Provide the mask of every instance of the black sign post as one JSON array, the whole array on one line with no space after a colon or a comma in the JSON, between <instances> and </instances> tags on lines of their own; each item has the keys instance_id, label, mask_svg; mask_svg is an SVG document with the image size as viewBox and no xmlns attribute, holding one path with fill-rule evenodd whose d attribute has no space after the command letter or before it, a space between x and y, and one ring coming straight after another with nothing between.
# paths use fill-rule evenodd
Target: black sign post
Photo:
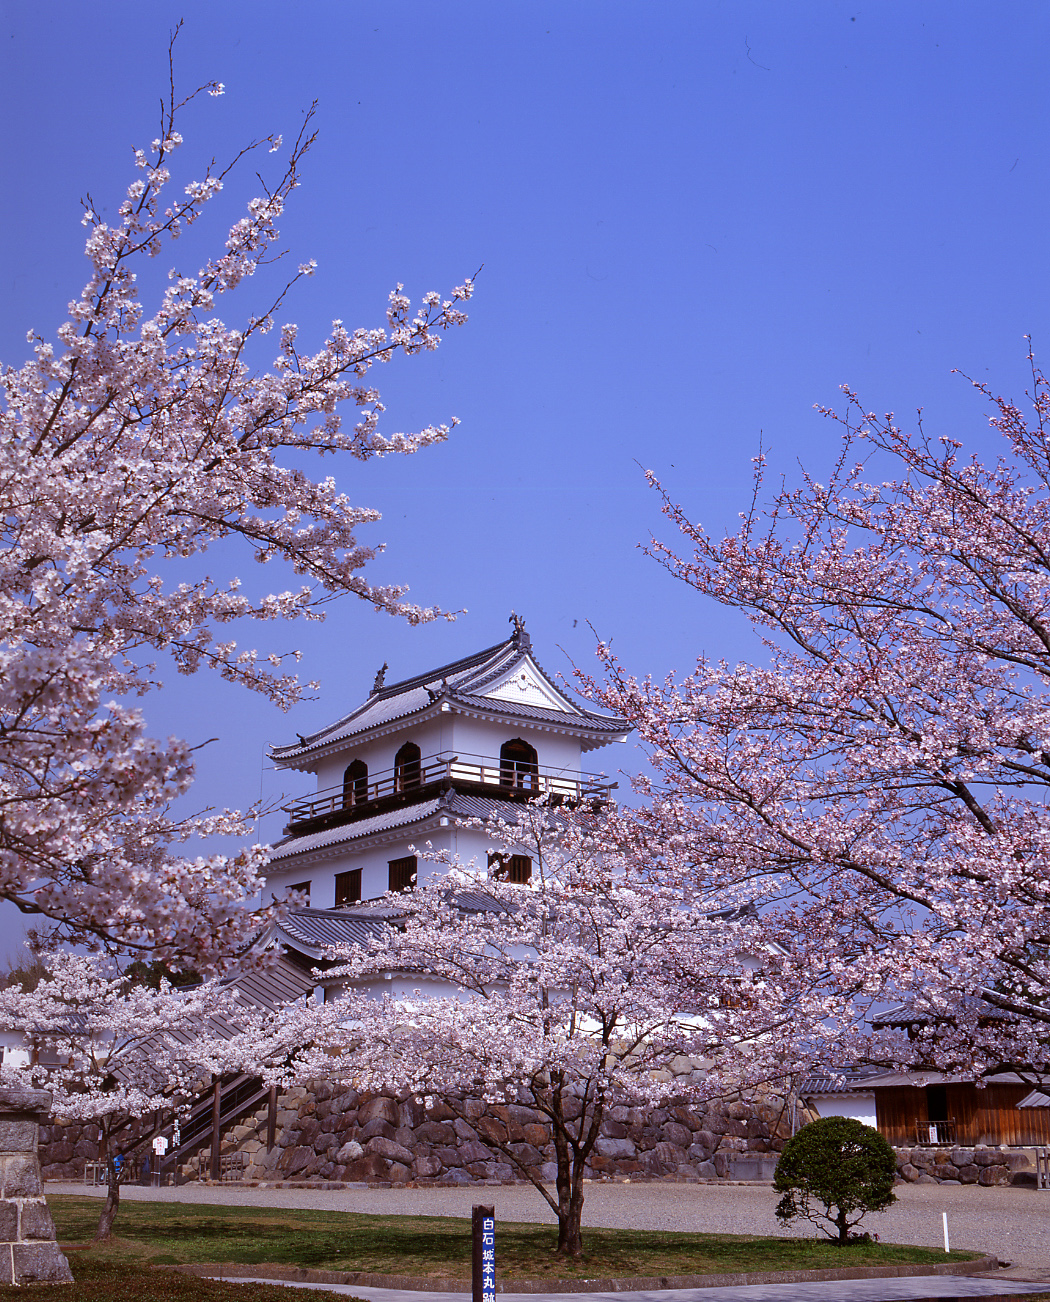
<instances>
[{"instance_id":1,"label":"black sign post","mask_svg":"<svg viewBox=\"0 0 1050 1302\"><path fill-rule=\"evenodd\" d=\"M472 1302L495 1302L495 1259L494 1206L475 1205L472 1209Z\"/></svg>"}]
</instances>

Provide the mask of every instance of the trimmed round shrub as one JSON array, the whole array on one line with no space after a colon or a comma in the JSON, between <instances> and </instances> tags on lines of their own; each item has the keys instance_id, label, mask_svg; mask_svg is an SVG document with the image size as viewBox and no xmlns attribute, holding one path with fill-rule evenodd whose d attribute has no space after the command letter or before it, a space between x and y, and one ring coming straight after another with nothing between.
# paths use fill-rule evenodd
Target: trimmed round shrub
<instances>
[{"instance_id":1,"label":"trimmed round shrub","mask_svg":"<svg viewBox=\"0 0 1050 1302\"><path fill-rule=\"evenodd\" d=\"M777 1218L786 1225L800 1219L809 1220L830 1238L840 1243L848 1243L853 1229L867 1212L886 1210L896 1199L893 1189L897 1161L892 1147L877 1130L849 1117L826 1117L804 1126L784 1147L774 1177L774 1189L783 1195L776 1209Z\"/></svg>"}]
</instances>

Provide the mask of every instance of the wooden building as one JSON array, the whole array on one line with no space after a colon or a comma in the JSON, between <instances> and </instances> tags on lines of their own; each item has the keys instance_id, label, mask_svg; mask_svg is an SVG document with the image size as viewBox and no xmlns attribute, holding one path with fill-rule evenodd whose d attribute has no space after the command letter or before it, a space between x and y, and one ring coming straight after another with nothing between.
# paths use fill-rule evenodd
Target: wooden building
<instances>
[{"instance_id":1,"label":"wooden building","mask_svg":"<svg viewBox=\"0 0 1050 1302\"><path fill-rule=\"evenodd\" d=\"M981 1088L973 1082L932 1075L920 1078L899 1075L881 1077L867 1082L875 1096L877 1129L895 1146L925 1145L992 1146L1029 1146L1050 1144L1050 1109L1017 1106L1031 1093L1031 1085L1010 1072L990 1078Z\"/></svg>"},{"instance_id":2,"label":"wooden building","mask_svg":"<svg viewBox=\"0 0 1050 1302\"><path fill-rule=\"evenodd\" d=\"M875 1093L877 1129L895 1146L936 1145L1025 1147L1050 1144L1050 1110L1034 1106L1027 1098L1032 1092L1032 1083L1017 1072L1004 1069L983 1079L981 1083L933 1072L869 1075L866 1083ZM887 1009L871 1020L873 1028L905 1030L910 1039L930 1027L930 1015L905 1003ZM967 1009L978 1013L981 1025L990 1025L1008 1016L984 1001L966 998Z\"/></svg>"}]
</instances>

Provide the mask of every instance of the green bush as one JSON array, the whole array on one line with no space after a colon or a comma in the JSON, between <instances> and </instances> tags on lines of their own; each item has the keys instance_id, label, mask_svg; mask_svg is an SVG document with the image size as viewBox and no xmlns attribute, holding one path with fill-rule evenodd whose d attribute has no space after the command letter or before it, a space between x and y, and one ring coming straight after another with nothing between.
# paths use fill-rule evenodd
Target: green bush
<instances>
[{"instance_id":1,"label":"green bush","mask_svg":"<svg viewBox=\"0 0 1050 1302\"><path fill-rule=\"evenodd\" d=\"M786 1225L800 1218L811 1221L830 1238L844 1244L866 1212L884 1210L897 1200L893 1192L897 1158L887 1140L877 1130L851 1118L828 1116L804 1126L785 1146L776 1169L774 1188L783 1195L776 1209L777 1218Z\"/></svg>"}]
</instances>

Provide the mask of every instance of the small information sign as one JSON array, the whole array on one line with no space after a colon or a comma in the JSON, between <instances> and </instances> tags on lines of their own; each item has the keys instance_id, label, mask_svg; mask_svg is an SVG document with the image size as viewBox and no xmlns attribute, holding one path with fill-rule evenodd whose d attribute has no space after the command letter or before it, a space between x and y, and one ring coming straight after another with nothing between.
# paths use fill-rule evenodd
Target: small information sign
<instances>
[{"instance_id":1,"label":"small information sign","mask_svg":"<svg viewBox=\"0 0 1050 1302\"><path fill-rule=\"evenodd\" d=\"M494 1206L473 1206L472 1211L472 1302L495 1302L495 1229Z\"/></svg>"},{"instance_id":2,"label":"small information sign","mask_svg":"<svg viewBox=\"0 0 1050 1302\"><path fill-rule=\"evenodd\" d=\"M495 1302L495 1250L494 1217L489 1216L482 1218L482 1302Z\"/></svg>"},{"instance_id":3,"label":"small information sign","mask_svg":"<svg viewBox=\"0 0 1050 1302\"><path fill-rule=\"evenodd\" d=\"M166 1136L160 1135L154 1138L152 1144L154 1152L160 1156L164 1156L168 1148L168 1140Z\"/></svg>"}]
</instances>

